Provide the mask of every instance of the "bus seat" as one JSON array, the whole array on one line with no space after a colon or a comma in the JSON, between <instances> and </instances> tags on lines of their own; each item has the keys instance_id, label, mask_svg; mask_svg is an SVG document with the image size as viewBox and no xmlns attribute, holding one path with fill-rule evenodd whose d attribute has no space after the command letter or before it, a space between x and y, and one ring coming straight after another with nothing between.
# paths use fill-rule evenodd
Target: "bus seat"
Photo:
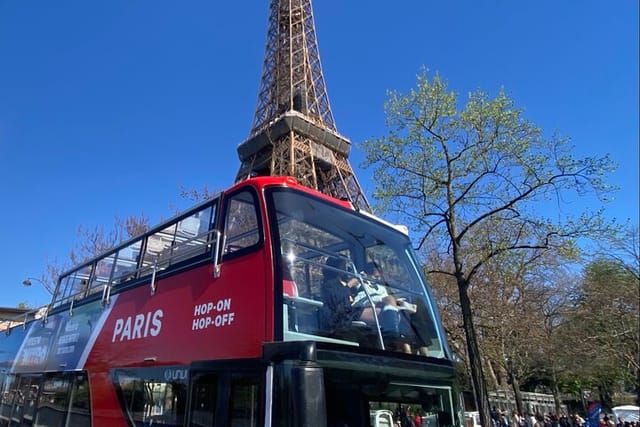
<instances>
[{"instance_id":1,"label":"bus seat","mask_svg":"<svg viewBox=\"0 0 640 427\"><path fill-rule=\"evenodd\" d=\"M282 269L283 287L283 295L290 297L295 298L299 296L298 288L294 280L289 268L286 264Z\"/></svg>"},{"instance_id":2,"label":"bus seat","mask_svg":"<svg viewBox=\"0 0 640 427\"><path fill-rule=\"evenodd\" d=\"M291 273L288 266L284 266L283 269L282 285L283 295L292 298L297 298L299 295L298 289L296 284L292 277ZM295 305L285 302L283 309L286 319L285 328L291 331L298 331L297 318L297 311Z\"/></svg>"},{"instance_id":3,"label":"bus seat","mask_svg":"<svg viewBox=\"0 0 640 427\"><path fill-rule=\"evenodd\" d=\"M200 219L192 216L182 220L178 224L178 233L180 233L184 236L189 237L193 237L197 236L200 226Z\"/></svg>"},{"instance_id":4,"label":"bus seat","mask_svg":"<svg viewBox=\"0 0 640 427\"><path fill-rule=\"evenodd\" d=\"M290 297L294 298L299 296L299 294L298 289L296 284L293 280L285 278L283 280L283 294Z\"/></svg>"}]
</instances>

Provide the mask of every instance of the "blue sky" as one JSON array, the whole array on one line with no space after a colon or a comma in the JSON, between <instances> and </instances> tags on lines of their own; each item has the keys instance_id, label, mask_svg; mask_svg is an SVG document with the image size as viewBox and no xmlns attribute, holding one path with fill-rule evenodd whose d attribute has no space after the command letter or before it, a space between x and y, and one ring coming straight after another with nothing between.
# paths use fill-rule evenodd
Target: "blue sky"
<instances>
[{"instance_id":1,"label":"blue sky","mask_svg":"<svg viewBox=\"0 0 640 427\"><path fill-rule=\"evenodd\" d=\"M24 277L41 275L49 261L64 261L75 242L77 225L110 227L114 217L146 213L154 223L191 204L179 197L180 187L222 189L232 184L239 165L235 147L248 136L254 113L264 51L268 11L268 1L243 2L116 0L97 2L68 0L52 2L0 1L0 223L4 226L0 251L0 306L14 306L23 300L34 306L49 302L43 286L22 287ZM406 91L412 87L422 66L441 74L462 97L479 87L494 95L502 86L526 112L526 117L549 132L556 130L572 138L578 156L610 154L619 167L609 180L621 189L606 206L607 216L638 224L638 2L634 0L442 1L315 0L314 9L322 65L338 130L354 142L351 161L366 192L371 194L374 184L370 172L359 167L363 157L359 143L385 133L383 105L388 89ZM589 199L579 203L595 206L600 202Z\"/></svg>"}]
</instances>

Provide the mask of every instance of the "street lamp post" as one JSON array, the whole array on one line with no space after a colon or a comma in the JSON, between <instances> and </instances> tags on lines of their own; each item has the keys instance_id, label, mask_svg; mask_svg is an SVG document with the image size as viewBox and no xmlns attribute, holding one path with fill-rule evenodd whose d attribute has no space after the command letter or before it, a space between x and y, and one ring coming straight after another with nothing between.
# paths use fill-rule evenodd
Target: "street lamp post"
<instances>
[{"instance_id":1,"label":"street lamp post","mask_svg":"<svg viewBox=\"0 0 640 427\"><path fill-rule=\"evenodd\" d=\"M43 280L33 277L28 277L22 281L22 284L27 287L32 286L33 281L39 282L44 288L50 296L54 297L54 292L52 292L50 288ZM50 308L53 303L52 299L49 304L38 309L37 312L41 315L43 323L47 323L48 313Z\"/></svg>"},{"instance_id":2,"label":"street lamp post","mask_svg":"<svg viewBox=\"0 0 640 427\"><path fill-rule=\"evenodd\" d=\"M27 277L22 283L24 286L29 287L32 285L33 281L38 282L42 285L47 292L52 298L52 299L49 304L53 303L53 299L55 299L55 292L51 290L50 286L47 285L43 280L33 277Z\"/></svg>"},{"instance_id":3,"label":"street lamp post","mask_svg":"<svg viewBox=\"0 0 640 427\"><path fill-rule=\"evenodd\" d=\"M27 277L26 279L22 281L23 285L28 287L32 285L32 281L34 281L38 282L43 285L43 286L47 292L51 295L53 295L53 293L45 282L40 279L33 277Z\"/></svg>"}]
</instances>

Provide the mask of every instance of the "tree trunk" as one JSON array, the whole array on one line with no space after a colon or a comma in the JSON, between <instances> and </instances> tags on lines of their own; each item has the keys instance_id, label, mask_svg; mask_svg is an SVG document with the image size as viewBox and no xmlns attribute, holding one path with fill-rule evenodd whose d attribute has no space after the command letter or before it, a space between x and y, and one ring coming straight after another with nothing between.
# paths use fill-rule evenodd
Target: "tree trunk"
<instances>
[{"instance_id":1,"label":"tree trunk","mask_svg":"<svg viewBox=\"0 0 640 427\"><path fill-rule=\"evenodd\" d=\"M457 282L465 332L473 387L477 410L479 411L481 425L487 427L491 426L490 410L489 406L488 395L483 370L481 353L478 344L474 325L470 299L467 292L468 288L468 284L464 279L458 278Z\"/></svg>"},{"instance_id":2,"label":"tree trunk","mask_svg":"<svg viewBox=\"0 0 640 427\"><path fill-rule=\"evenodd\" d=\"M636 405L639 406L640 406L640 369L637 369L636 373L637 377L636 389L637 393L636 398Z\"/></svg>"},{"instance_id":3,"label":"tree trunk","mask_svg":"<svg viewBox=\"0 0 640 427\"><path fill-rule=\"evenodd\" d=\"M555 410L555 414L559 416L561 413L561 404L559 387L558 386L556 373L555 368L552 367L551 372L552 370L552 393L554 398Z\"/></svg>"},{"instance_id":4,"label":"tree trunk","mask_svg":"<svg viewBox=\"0 0 640 427\"><path fill-rule=\"evenodd\" d=\"M493 363L488 363L485 365L487 370L486 374L490 381L489 382L490 387L493 386L493 388L500 388L502 382L500 377L502 377L500 375L496 374L495 370L492 364ZM487 378L485 378L486 382Z\"/></svg>"},{"instance_id":5,"label":"tree trunk","mask_svg":"<svg viewBox=\"0 0 640 427\"><path fill-rule=\"evenodd\" d=\"M600 401L602 403L603 409L609 409L613 406L611 393L610 388L607 384L602 384L598 386Z\"/></svg>"},{"instance_id":6,"label":"tree trunk","mask_svg":"<svg viewBox=\"0 0 640 427\"><path fill-rule=\"evenodd\" d=\"M519 415L524 416L522 398L521 392L519 388L519 382L511 370L509 370L509 374L510 380L514 394L516 405L516 409Z\"/></svg>"}]
</instances>

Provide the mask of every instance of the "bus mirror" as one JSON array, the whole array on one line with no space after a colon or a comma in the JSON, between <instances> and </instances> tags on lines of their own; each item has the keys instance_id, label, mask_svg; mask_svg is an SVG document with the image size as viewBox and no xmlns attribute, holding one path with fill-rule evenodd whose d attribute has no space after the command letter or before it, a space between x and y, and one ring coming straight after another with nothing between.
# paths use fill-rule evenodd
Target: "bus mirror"
<instances>
[{"instance_id":1,"label":"bus mirror","mask_svg":"<svg viewBox=\"0 0 640 427\"><path fill-rule=\"evenodd\" d=\"M220 264L221 258L220 250L222 246L221 243L221 234L219 230L216 230L214 234L215 234L215 242L213 256L213 270L214 278L220 278L221 268Z\"/></svg>"}]
</instances>

